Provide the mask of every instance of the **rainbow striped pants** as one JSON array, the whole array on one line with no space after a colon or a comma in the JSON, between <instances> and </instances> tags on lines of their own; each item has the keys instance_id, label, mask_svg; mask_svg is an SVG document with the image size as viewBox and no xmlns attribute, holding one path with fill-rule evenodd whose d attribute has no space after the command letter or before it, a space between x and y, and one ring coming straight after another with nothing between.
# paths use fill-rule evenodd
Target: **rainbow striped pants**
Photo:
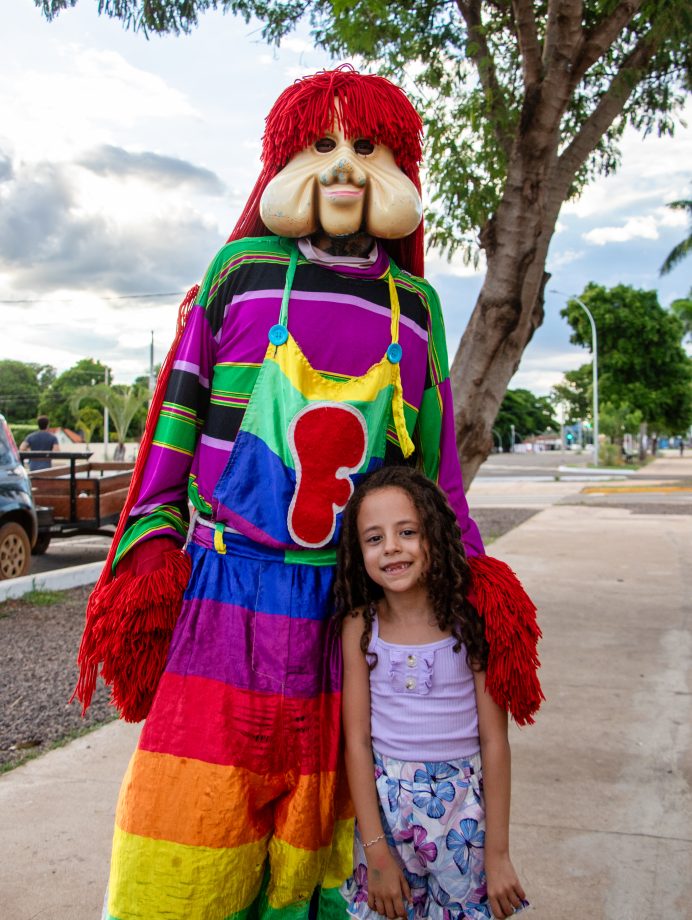
<instances>
[{"instance_id":1,"label":"rainbow striped pants","mask_svg":"<svg viewBox=\"0 0 692 920\"><path fill-rule=\"evenodd\" d=\"M333 567L300 562L234 534L225 535L226 555L212 549L212 532L199 526L189 548L193 567L166 668L121 789L117 810L106 920L224 920L305 918L314 889L321 885L320 916L343 917L346 906L337 889L352 872L353 819L341 758L340 729L341 648L329 629Z\"/></svg>"}]
</instances>

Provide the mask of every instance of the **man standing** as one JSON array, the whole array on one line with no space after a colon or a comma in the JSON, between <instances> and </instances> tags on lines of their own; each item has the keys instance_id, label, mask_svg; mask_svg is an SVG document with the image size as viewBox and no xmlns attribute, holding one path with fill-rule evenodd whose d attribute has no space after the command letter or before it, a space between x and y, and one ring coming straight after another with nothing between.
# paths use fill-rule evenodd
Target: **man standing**
<instances>
[{"instance_id":1,"label":"man standing","mask_svg":"<svg viewBox=\"0 0 692 920\"><path fill-rule=\"evenodd\" d=\"M57 438L48 430L49 420L48 416L42 415L37 418L38 430L29 434L20 445L20 450L27 451L54 451L59 449L59 444ZM37 458L29 460L29 467L30 471L46 469L51 467L51 458Z\"/></svg>"}]
</instances>

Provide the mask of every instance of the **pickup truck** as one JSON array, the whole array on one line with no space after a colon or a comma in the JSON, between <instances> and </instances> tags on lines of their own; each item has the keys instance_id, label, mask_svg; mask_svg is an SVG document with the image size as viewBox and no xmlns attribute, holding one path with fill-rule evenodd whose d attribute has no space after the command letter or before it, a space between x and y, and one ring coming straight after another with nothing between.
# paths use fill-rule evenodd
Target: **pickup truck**
<instances>
[{"instance_id":1,"label":"pickup truck","mask_svg":"<svg viewBox=\"0 0 692 920\"><path fill-rule=\"evenodd\" d=\"M134 462L91 462L91 452L19 451L5 418L0 414L0 580L29 574L32 556L45 553L52 539L84 534L113 535L131 480ZM48 457L52 464L50 468L28 472L23 465L24 459Z\"/></svg>"},{"instance_id":2,"label":"pickup truck","mask_svg":"<svg viewBox=\"0 0 692 920\"><path fill-rule=\"evenodd\" d=\"M27 574L31 563L31 552L38 539L38 516L33 497L29 477L21 462L19 452L9 427L4 417L0 414L0 579L6 579Z\"/></svg>"},{"instance_id":3,"label":"pickup truck","mask_svg":"<svg viewBox=\"0 0 692 920\"><path fill-rule=\"evenodd\" d=\"M29 475L33 497L37 505L50 509L50 517L39 521L37 541L34 553L45 552L52 538L62 538L82 534L96 534L112 536L129 489L134 463L125 461L91 462L92 453L55 451L49 452L32 451L20 453L21 459L38 458L44 454L53 462L51 468L32 471Z\"/></svg>"}]
</instances>

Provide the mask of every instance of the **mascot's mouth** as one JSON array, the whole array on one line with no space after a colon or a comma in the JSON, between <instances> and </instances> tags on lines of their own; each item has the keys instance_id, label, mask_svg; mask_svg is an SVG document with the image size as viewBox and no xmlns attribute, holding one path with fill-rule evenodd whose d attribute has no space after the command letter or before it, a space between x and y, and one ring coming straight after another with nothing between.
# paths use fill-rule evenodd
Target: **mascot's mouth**
<instances>
[{"instance_id":1,"label":"mascot's mouth","mask_svg":"<svg viewBox=\"0 0 692 920\"><path fill-rule=\"evenodd\" d=\"M321 186L321 193L325 198L342 199L356 199L362 197L364 194L364 189L360 188L339 186L331 186L327 187Z\"/></svg>"}]
</instances>

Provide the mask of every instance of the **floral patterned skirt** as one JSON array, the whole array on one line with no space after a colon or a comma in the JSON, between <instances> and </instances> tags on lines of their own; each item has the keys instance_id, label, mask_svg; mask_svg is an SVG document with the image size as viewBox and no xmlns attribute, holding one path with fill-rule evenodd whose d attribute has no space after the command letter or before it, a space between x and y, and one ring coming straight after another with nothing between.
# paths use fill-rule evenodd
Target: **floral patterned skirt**
<instances>
[{"instance_id":1,"label":"floral patterned skirt","mask_svg":"<svg viewBox=\"0 0 692 920\"><path fill-rule=\"evenodd\" d=\"M375 777L383 826L389 846L396 854L411 890L413 905L408 907L408 920L486 920L493 917L488 904L484 863L485 818L480 753L464 759L447 762L417 762L396 760L374 751ZM375 920L380 916L368 907L367 861L357 826L354 847L354 872L341 889L350 914L363 920Z\"/></svg>"}]
</instances>

